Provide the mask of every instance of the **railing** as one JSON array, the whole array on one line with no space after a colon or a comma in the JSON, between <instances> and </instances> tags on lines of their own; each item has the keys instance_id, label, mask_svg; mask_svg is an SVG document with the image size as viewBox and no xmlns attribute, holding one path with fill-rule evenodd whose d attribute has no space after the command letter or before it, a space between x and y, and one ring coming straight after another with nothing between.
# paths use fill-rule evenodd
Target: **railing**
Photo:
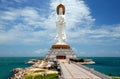
<instances>
[{"instance_id":1,"label":"railing","mask_svg":"<svg viewBox=\"0 0 120 79\"><path fill-rule=\"evenodd\" d=\"M64 79L64 76L61 65L60 66L60 61L57 61L57 63L58 63L60 67L60 71L61 75L60 75L59 79Z\"/></svg>"}]
</instances>

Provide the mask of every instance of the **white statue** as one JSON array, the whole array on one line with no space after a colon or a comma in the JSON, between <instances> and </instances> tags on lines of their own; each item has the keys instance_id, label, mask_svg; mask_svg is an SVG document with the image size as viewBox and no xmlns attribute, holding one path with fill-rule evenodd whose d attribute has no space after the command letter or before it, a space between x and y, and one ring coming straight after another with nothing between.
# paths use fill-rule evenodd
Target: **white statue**
<instances>
[{"instance_id":1,"label":"white statue","mask_svg":"<svg viewBox=\"0 0 120 79\"><path fill-rule=\"evenodd\" d=\"M59 14L57 18L56 26L57 30L56 39L55 37L56 41L56 44L66 44L66 38L65 27L65 23L64 19L63 10L62 8L59 8Z\"/></svg>"}]
</instances>

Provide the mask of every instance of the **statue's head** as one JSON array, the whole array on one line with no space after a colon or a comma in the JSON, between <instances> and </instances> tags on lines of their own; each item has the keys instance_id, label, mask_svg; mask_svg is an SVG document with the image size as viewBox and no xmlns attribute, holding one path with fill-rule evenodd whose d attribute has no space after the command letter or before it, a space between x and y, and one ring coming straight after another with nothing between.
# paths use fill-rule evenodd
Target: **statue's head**
<instances>
[{"instance_id":1,"label":"statue's head","mask_svg":"<svg viewBox=\"0 0 120 79\"><path fill-rule=\"evenodd\" d=\"M65 13L65 6L61 4L57 6L57 10L56 10L58 15L64 15Z\"/></svg>"}]
</instances>

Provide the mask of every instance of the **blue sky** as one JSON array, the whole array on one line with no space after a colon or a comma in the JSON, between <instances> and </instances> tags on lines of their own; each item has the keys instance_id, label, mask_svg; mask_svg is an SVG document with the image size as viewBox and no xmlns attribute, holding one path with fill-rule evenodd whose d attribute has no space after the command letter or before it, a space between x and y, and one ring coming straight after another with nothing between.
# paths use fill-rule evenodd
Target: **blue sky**
<instances>
[{"instance_id":1,"label":"blue sky","mask_svg":"<svg viewBox=\"0 0 120 79\"><path fill-rule=\"evenodd\" d=\"M9 56L15 56L13 57L20 56L39 56L37 57L44 56L48 52L51 46L51 45L55 43L56 26L55 24L56 20L56 6L60 3L64 4L66 8L66 12L65 16L66 26L67 39L68 43L72 48L78 56L97 57L105 56L109 57L113 56L114 57L120 57L120 9L119 11L120 5L119 6L120 1L118 0L59 0L9 0L0 0L0 57Z\"/></svg>"}]
</instances>

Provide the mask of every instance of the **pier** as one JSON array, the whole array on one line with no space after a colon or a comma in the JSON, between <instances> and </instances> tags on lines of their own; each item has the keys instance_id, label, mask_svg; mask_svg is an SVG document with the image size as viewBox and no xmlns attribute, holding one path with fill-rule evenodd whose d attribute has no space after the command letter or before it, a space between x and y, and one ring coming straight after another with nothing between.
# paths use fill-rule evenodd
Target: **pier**
<instances>
[{"instance_id":1,"label":"pier","mask_svg":"<svg viewBox=\"0 0 120 79\"><path fill-rule=\"evenodd\" d=\"M89 68L89 71L86 67L85 69L83 65L80 65L75 63L71 63L66 60L58 60L59 66L60 64L61 72L61 77L58 79L111 79L111 78L103 74L99 73L96 72L98 71L90 70Z\"/></svg>"}]
</instances>

